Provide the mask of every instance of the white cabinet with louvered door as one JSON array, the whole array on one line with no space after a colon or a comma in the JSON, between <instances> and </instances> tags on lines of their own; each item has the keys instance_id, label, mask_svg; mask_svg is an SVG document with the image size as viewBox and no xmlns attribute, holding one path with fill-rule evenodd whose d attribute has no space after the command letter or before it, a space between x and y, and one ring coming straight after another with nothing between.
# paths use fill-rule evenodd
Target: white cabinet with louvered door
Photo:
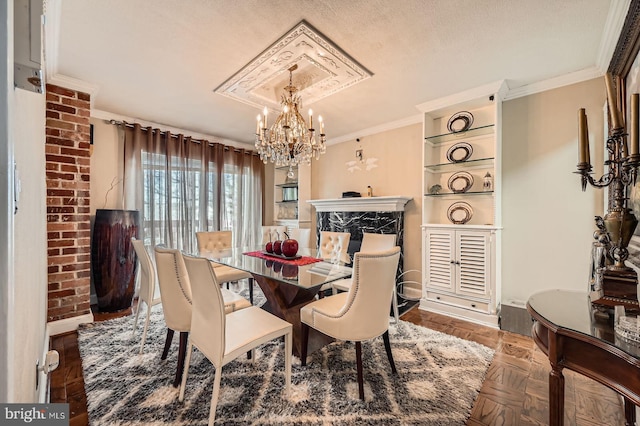
<instances>
[{"instance_id":1,"label":"white cabinet with louvered door","mask_svg":"<svg viewBox=\"0 0 640 426\"><path fill-rule=\"evenodd\" d=\"M442 225L423 225L425 251L424 256L425 283L420 307L423 309L456 317L494 327L499 327L495 287L495 255L494 242L496 229L489 227L452 226Z\"/></svg>"}]
</instances>

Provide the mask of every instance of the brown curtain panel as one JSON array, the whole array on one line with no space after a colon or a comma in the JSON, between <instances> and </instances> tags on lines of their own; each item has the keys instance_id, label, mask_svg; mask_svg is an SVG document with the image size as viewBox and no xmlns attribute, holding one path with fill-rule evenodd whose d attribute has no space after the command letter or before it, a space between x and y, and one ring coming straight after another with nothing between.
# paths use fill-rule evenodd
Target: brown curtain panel
<instances>
[{"instance_id":1,"label":"brown curtain panel","mask_svg":"<svg viewBox=\"0 0 640 426\"><path fill-rule=\"evenodd\" d=\"M139 210L142 218L141 236L149 248L161 243L194 254L197 250L195 231L232 230L234 245L238 247L258 245L262 219L262 192L265 166L253 152L206 141L198 141L186 136L135 125L124 125L124 186L125 208Z\"/></svg>"}]
</instances>

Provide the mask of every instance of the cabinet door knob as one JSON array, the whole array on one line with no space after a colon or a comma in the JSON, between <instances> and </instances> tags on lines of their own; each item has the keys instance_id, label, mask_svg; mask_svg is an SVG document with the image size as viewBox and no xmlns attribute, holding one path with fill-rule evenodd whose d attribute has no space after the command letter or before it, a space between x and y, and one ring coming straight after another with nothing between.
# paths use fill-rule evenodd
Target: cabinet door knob
<instances>
[{"instance_id":1,"label":"cabinet door knob","mask_svg":"<svg viewBox=\"0 0 640 426\"><path fill-rule=\"evenodd\" d=\"M451 259L450 264L455 264L456 263L453 259L452 261Z\"/></svg>"}]
</instances>

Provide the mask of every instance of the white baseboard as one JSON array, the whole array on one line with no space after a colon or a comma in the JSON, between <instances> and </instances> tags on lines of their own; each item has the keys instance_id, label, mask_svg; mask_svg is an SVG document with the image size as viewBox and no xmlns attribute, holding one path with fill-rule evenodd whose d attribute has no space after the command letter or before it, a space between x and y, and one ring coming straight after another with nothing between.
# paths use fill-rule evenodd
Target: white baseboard
<instances>
[{"instance_id":1,"label":"white baseboard","mask_svg":"<svg viewBox=\"0 0 640 426\"><path fill-rule=\"evenodd\" d=\"M422 298L420 304L419 309L456 318L470 322L486 326L497 329L499 329L499 313L491 314L475 311L452 305L436 302Z\"/></svg>"},{"instance_id":2,"label":"white baseboard","mask_svg":"<svg viewBox=\"0 0 640 426\"><path fill-rule=\"evenodd\" d=\"M76 330L80 324L87 323L91 323L94 321L93 316L90 312L89 314L86 314L78 316L50 322L47 323L47 335L52 336Z\"/></svg>"}]
</instances>

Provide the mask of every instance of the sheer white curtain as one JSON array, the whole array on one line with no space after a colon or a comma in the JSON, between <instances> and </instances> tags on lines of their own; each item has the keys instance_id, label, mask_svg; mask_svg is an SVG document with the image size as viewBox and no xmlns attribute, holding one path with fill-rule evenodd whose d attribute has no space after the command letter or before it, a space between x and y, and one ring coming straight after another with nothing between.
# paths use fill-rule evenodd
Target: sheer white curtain
<instances>
[{"instance_id":1,"label":"sheer white curtain","mask_svg":"<svg viewBox=\"0 0 640 426\"><path fill-rule=\"evenodd\" d=\"M124 126L125 208L140 210L142 222L141 236L148 247L162 244L189 252L195 252L197 248L195 231L232 230L234 246L252 246L260 243L257 238L260 233L262 210L262 193L264 174L264 164L252 152L205 141L195 141L191 138L133 124L133 126Z\"/></svg>"}]
</instances>

